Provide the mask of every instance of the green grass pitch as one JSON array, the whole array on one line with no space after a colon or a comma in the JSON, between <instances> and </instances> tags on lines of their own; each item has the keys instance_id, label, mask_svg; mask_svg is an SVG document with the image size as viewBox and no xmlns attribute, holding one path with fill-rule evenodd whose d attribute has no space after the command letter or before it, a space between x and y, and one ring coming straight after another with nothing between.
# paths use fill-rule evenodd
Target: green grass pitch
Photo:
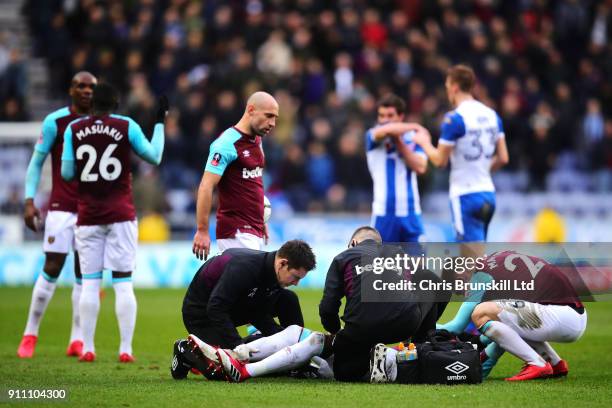
<instances>
[{"instance_id":1,"label":"green grass pitch","mask_svg":"<svg viewBox=\"0 0 612 408\"><path fill-rule=\"evenodd\" d=\"M185 290L160 289L156 290L137 290L138 316L134 345L136 364L126 365L117 363L118 331L114 314L114 297L112 289L107 289L102 304L96 337L98 362L85 364L64 356L68 340L70 320L70 288L58 289L41 326L38 346L34 359L22 361L16 357L16 351L24 326L32 288L0 288L0 392L0 405L7 403L7 389L66 389L69 395L67 401L56 402L56 406L117 407L151 406L214 407L381 407L468 407L513 407L612 406L612 302L591 303L587 305L589 322L586 334L578 343L554 345L560 354L570 362L570 374L568 378L509 384L502 379L519 371L521 364L516 358L505 354L487 382L474 386L426 386L347 384L330 381L302 380L287 378L259 378L240 384L214 383L192 375L183 381L175 381L170 377L169 368L173 341L185 335L179 310ZM320 330L317 307L321 291L299 290L307 327ZM446 321L456 310L458 304L451 304L442 320ZM22 402L13 404L17 406L38 405L42 402Z\"/></svg>"}]
</instances>

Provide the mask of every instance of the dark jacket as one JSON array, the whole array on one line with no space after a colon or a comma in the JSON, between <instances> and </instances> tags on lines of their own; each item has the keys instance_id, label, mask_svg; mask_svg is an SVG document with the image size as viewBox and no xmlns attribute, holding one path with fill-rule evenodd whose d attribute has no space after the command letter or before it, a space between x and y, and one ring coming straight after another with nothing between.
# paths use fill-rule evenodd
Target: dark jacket
<instances>
[{"instance_id":1,"label":"dark jacket","mask_svg":"<svg viewBox=\"0 0 612 408\"><path fill-rule=\"evenodd\" d=\"M191 282L183 303L183 314L197 318L205 318L211 322L223 336L226 343L235 346L243 342L236 329L237 325L251 323L266 336L279 332L283 329L274 320L270 312L270 294L280 289L274 268L274 261L276 252L266 252L248 249L236 248L226 250L221 254L212 258L202 265ZM235 321L235 316L241 316L240 322Z\"/></svg>"},{"instance_id":2,"label":"dark jacket","mask_svg":"<svg viewBox=\"0 0 612 408\"><path fill-rule=\"evenodd\" d=\"M339 311L342 298L346 296L346 303L342 319L345 323L345 328L359 331L382 330L404 324L405 320L416 307L416 303L408 297L403 301L388 298L383 292L377 301L362 301L362 295L367 293L372 294L372 287L373 281L384 275L374 275L368 267L376 257L392 257L398 253L402 253L401 248L388 245L381 245L372 240L365 240L354 247L346 250L335 257L331 264L327 274L323 297L319 306L319 313L323 327L332 334L340 330L340 324ZM389 273L394 274L390 271L386 271L386 281L389 281ZM395 276L390 279L399 281L400 277Z\"/></svg>"}]
</instances>

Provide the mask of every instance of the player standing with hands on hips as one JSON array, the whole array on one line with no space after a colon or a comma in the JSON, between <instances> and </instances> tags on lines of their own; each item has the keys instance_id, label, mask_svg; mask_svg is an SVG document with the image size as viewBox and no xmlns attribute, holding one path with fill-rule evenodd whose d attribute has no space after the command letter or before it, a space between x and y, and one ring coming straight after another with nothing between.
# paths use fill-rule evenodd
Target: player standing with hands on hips
<instances>
[{"instance_id":1,"label":"player standing with hands on hips","mask_svg":"<svg viewBox=\"0 0 612 408\"><path fill-rule=\"evenodd\" d=\"M51 153L52 183L48 213L45 222L45 231L43 245L45 260L42 273L38 277L34 285L27 323L17 354L21 358L30 358L34 355L40 324L49 303L55 291L56 283L65 262L67 254L70 250L74 250L74 238L77 215L77 184L64 181L61 177L61 159L64 130L69 123L90 112L93 90L98 80L89 72L81 71L73 76L69 92L72 104L48 114L43 122L41 135L36 145L26 173L25 188L24 219L26 226L37 233L40 229L40 213L33 202L41 175L43 164L48 154ZM80 357L83 345L79 317L79 302L81 291L81 277L77 252L75 252L75 281L72 293L72 325L67 355Z\"/></svg>"},{"instance_id":2,"label":"player standing with hands on hips","mask_svg":"<svg viewBox=\"0 0 612 408\"><path fill-rule=\"evenodd\" d=\"M80 300L80 309L84 346L80 361L93 362L95 358L94 336L100 305L99 294L103 269L111 269L116 299L115 309L119 325L120 335L119 361L126 363L134 361L132 350L132 339L135 326L137 306L132 283L132 272L134 271L137 245L137 224L131 184L130 157L132 150L145 161L157 166L161 161L164 145L164 122L168 109L168 102L165 96L160 97L152 140L148 141L139 125L130 118L111 113L118 107L118 92L109 84L100 84L94 90L92 115L77 120L69 124L64 134L61 174L66 181L76 177L78 185L78 212L76 238L76 247L80 254L80 265L83 277L83 288Z\"/></svg>"}]
</instances>

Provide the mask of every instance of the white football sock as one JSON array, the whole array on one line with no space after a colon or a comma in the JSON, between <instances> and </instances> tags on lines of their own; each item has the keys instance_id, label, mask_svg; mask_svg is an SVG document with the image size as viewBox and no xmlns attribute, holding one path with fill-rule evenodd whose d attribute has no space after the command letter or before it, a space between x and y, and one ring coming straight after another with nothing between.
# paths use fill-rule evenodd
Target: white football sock
<instances>
[{"instance_id":1,"label":"white football sock","mask_svg":"<svg viewBox=\"0 0 612 408\"><path fill-rule=\"evenodd\" d=\"M137 311L137 304L133 288L132 280L114 283L113 284L116 299L115 306L115 310L119 327L120 335L120 345L119 352L120 354L125 353L132 355L132 342L135 326Z\"/></svg>"},{"instance_id":2,"label":"white football sock","mask_svg":"<svg viewBox=\"0 0 612 408\"><path fill-rule=\"evenodd\" d=\"M553 366L557 364L561 361L561 358L552 347L548 342L537 342L527 341L528 344L545 360L551 363Z\"/></svg>"},{"instance_id":3,"label":"white football sock","mask_svg":"<svg viewBox=\"0 0 612 408\"><path fill-rule=\"evenodd\" d=\"M79 311L80 297L82 290L82 284L75 282L73 288L71 296L72 306L72 324L70 338L70 343L76 340L82 340L82 333L80 323Z\"/></svg>"},{"instance_id":4,"label":"white football sock","mask_svg":"<svg viewBox=\"0 0 612 408\"><path fill-rule=\"evenodd\" d=\"M395 382L397 375L397 362L396 358L397 354L397 350L391 348L387 348L386 353L385 367L385 371L387 374L389 382Z\"/></svg>"},{"instance_id":5,"label":"white football sock","mask_svg":"<svg viewBox=\"0 0 612 408\"><path fill-rule=\"evenodd\" d=\"M529 364L542 367L546 364L545 360L532 348L513 330L507 325L498 321L488 321L485 333L484 334L495 342L504 349Z\"/></svg>"},{"instance_id":6,"label":"white football sock","mask_svg":"<svg viewBox=\"0 0 612 408\"><path fill-rule=\"evenodd\" d=\"M38 277L33 288L30 307L24 335L33 335L38 336L40 323L50 300L53 296L56 286L55 279L51 282L44 277L42 272Z\"/></svg>"},{"instance_id":7,"label":"white football sock","mask_svg":"<svg viewBox=\"0 0 612 408\"><path fill-rule=\"evenodd\" d=\"M261 338L247 344L251 347L259 351L253 353L248 361L252 362L260 361L270 356L285 347L293 345L300 341L300 337L306 329L296 325L292 325L273 335Z\"/></svg>"},{"instance_id":8,"label":"white football sock","mask_svg":"<svg viewBox=\"0 0 612 408\"><path fill-rule=\"evenodd\" d=\"M99 293L102 281L102 278L89 279L85 278L85 274L82 281L82 290L79 303L80 326L81 326L83 341L83 353L90 352L95 352L94 339L98 315L100 307L100 293Z\"/></svg>"},{"instance_id":9,"label":"white football sock","mask_svg":"<svg viewBox=\"0 0 612 408\"><path fill-rule=\"evenodd\" d=\"M280 371L290 370L298 367L308 362L313 356L317 356L322 352L324 343L324 334L315 332L299 343L283 348L272 355L256 363L250 363L246 365L246 369L252 377L255 377Z\"/></svg>"}]
</instances>

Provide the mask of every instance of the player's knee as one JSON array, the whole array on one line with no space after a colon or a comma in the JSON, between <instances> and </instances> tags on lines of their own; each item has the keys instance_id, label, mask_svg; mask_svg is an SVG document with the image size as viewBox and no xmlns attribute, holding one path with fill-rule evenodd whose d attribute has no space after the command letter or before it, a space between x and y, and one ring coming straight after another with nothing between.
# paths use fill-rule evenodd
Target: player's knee
<instances>
[{"instance_id":1,"label":"player's knee","mask_svg":"<svg viewBox=\"0 0 612 408\"><path fill-rule=\"evenodd\" d=\"M304 329L300 326L294 324L289 326L285 328L285 333L290 337L297 340L295 342L301 341L300 340L300 338Z\"/></svg>"},{"instance_id":2,"label":"player's knee","mask_svg":"<svg viewBox=\"0 0 612 408\"><path fill-rule=\"evenodd\" d=\"M498 315L499 311L497 305L493 302L483 302L476 306L471 316L472 320L476 327L480 328L482 326L487 322L491 320L498 320Z\"/></svg>"},{"instance_id":3,"label":"player's knee","mask_svg":"<svg viewBox=\"0 0 612 408\"><path fill-rule=\"evenodd\" d=\"M311 332L303 341L307 342L309 345L318 347L323 345L325 340L325 336L323 333L317 332Z\"/></svg>"},{"instance_id":4,"label":"player's knee","mask_svg":"<svg viewBox=\"0 0 612 408\"><path fill-rule=\"evenodd\" d=\"M64 264L66 255L64 254L48 254L45 259L45 263L43 269L48 276L52 278L57 278L60 274Z\"/></svg>"}]
</instances>

